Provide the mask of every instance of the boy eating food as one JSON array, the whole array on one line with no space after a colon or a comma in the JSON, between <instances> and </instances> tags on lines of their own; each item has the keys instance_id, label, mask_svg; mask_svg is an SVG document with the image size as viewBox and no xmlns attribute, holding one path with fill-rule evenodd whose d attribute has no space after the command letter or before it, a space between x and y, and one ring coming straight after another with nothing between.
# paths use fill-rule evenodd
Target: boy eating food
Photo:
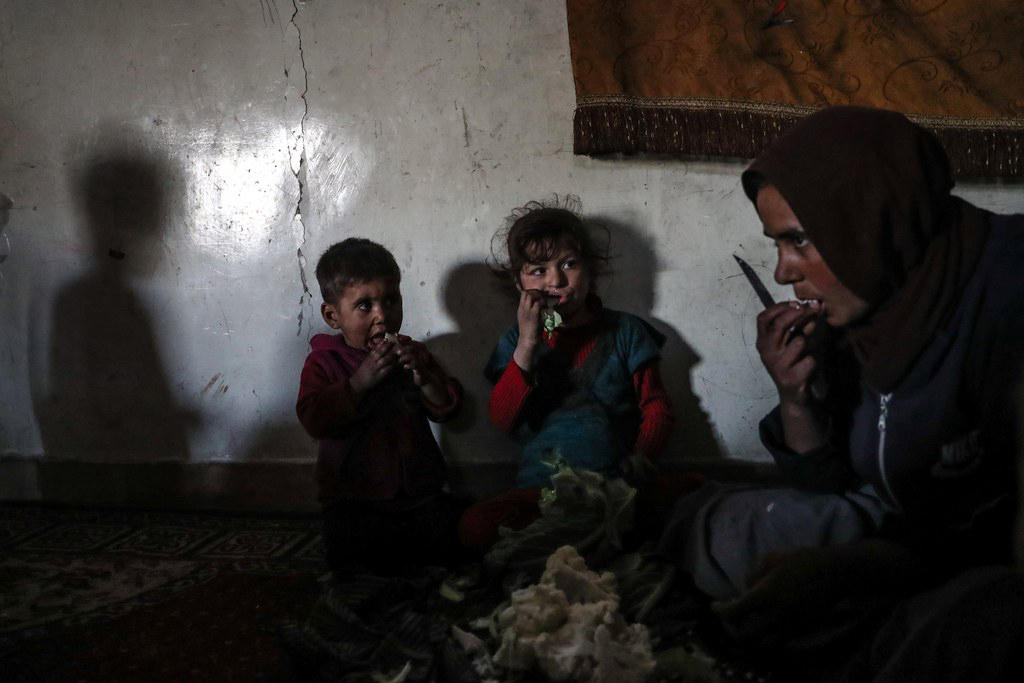
<instances>
[{"instance_id":1,"label":"boy eating food","mask_svg":"<svg viewBox=\"0 0 1024 683\"><path fill-rule=\"evenodd\" d=\"M336 572L367 570L385 574L402 573L417 565L443 563L456 548L454 525L459 511L444 490L446 479L444 460L427 422L451 419L461 406L462 390L457 380L448 376L422 343L398 333L402 322L401 274L393 255L383 246L364 238L349 238L328 248L315 268L323 299L321 310L324 321L339 334L315 334L301 376L296 411L305 430L319 441L316 481L324 518L323 535L328 565Z\"/></svg>"}]
</instances>

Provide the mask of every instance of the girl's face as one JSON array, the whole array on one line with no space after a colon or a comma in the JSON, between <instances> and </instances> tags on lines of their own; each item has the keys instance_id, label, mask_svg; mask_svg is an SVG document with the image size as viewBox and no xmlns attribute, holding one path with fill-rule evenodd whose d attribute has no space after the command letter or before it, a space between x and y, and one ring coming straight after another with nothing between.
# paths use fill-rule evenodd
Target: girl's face
<instances>
[{"instance_id":1,"label":"girl's face","mask_svg":"<svg viewBox=\"0 0 1024 683\"><path fill-rule=\"evenodd\" d=\"M869 311L869 304L841 283L810 240L788 203L774 186L766 185L759 190L756 199L757 210L763 224L764 234L775 242L778 256L774 277L779 284L793 286L795 297L807 301L817 301L820 305L821 316L831 325L835 327L846 325L863 317Z\"/></svg>"},{"instance_id":2,"label":"girl's face","mask_svg":"<svg viewBox=\"0 0 1024 683\"><path fill-rule=\"evenodd\" d=\"M556 247L545 260L540 254L545 251L536 247L528 250L528 254L535 258L530 258L521 266L518 276L520 287L525 290L534 289L542 292L556 302L554 307L567 322L581 311L585 310L586 300L591 288L591 277L583 261L575 250L563 244Z\"/></svg>"}]
</instances>

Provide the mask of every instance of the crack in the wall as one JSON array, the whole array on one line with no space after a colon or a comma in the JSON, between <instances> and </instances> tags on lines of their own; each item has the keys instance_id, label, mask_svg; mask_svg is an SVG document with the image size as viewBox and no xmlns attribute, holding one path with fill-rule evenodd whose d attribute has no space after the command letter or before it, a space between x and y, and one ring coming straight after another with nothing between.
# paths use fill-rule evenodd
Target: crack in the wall
<instances>
[{"instance_id":1,"label":"crack in the wall","mask_svg":"<svg viewBox=\"0 0 1024 683\"><path fill-rule=\"evenodd\" d=\"M298 192L293 219L298 221L301 232L300 237L300 244L297 250L297 258L302 289L299 301L299 312L297 318L297 336L301 335L307 309L312 319L312 295L308 285L305 269L307 262L302 250L307 241L307 230L302 211L307 179L306 122L309 111L307 96L309 80L304 54L301 30L296 20L299 10L299 0L292 0L293 12L289 22L296 32L299 61L302 68L303 78L302 90L300 96L304 107L299 123L299 131L297 143L299 150L298 164L290 164L298 186ZM307 325L307 341L311 336L311 320Z\"/></svg>"},{"instance_id":2,"label":"crack in the wall","mask_svg":"<svg viewBox=\"0 0 1024 683\"><path fill-rule=\"evenodd\" d=\"M302 327L305 317L304 305L312 312L312 295L309 288L305 271L307 261L300 246L297 250L297 257L300 276L303 292L300 296L299 303L299 312L297 317L298 325L297 336L301 335ZM310 338L311 326L311 322L307 328L307 342Z\"/></svg>"}]
</instances>

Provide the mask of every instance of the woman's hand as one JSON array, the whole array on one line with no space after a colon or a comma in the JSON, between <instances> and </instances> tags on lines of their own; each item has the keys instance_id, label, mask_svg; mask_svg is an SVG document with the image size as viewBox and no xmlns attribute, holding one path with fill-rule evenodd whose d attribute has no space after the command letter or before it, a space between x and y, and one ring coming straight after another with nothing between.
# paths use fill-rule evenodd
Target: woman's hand
<instances>
[{"instance_id":1,"label":"woman's hand","mask_svg":"<svg viewBox=\"0 0 1024 683\"><path fill-rule=\"evenodd\" d=\"M809 548L771 556L764 561L749 590L737 598L712 604L712 609L720 618L724 627L732 636L740 639L765 642L797 633L815 620L819 620L833 608L836 602L847 594L843 572L837 571L832 554L828 548Z\"/></svg>"},{"instance_id":2,"label":"woman's hand","mask_svg":"<svg viewBox=\"0 0 1024 683\"><path fill-rule=\"evenodd\" d=\"M785 443L795 453L804 454L821 447L827 443L828 420L815 400L809 387L811 378L817 368L817 360L808 353L806 334L812 332L819 311L795 302L784 302L769 307L759 314L757 321L758 335L756 345L762 361L778 390L780 403L779 407Z\"/></svg>"},{"instance_id":3,"label":"woman's hand","mask_svg":"<svg viewBox=\"0 0 1024 683\"><path fill-rule=\"evenodd\" d=\"M782 404L807 405L811 399L808 383L816 368L816 359L808 354L805 333L809 333L818 313L807 306L791 301L773 305L760 313L757 319L757 338L756 347L767 370L777 388Z\"/></svg>"},{"instance_id":4,"label":"woman's hand","mask_svg":"<svg viewBox=\"0 0 1024 683\"><path fill-rule=\"evenodd\" d=\"M928 568L914 552L893 542L880 539L866 539L849 543L819 548L806 548L768 556L751 581L751 588L744 594L732 600L714 603L711 608L721 619L725 628L735 637L762 641L779 640L821 624L841 600L858 595L871 597L896 594L927 583L929 574Z\"/></svg>"}]
</instances>

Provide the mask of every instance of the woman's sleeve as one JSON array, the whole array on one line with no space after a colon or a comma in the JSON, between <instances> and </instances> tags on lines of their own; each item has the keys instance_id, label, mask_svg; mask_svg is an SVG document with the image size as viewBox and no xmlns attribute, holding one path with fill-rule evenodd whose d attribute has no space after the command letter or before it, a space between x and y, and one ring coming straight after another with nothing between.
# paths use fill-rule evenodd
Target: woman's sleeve
<instances>
[{"instance_id":1,"label":"woman's sleeve","mask_svg":"<svg viewBox=\"0 0 1024 683\"><path fill-rule=\"evenodd\" d=\"M825 443L820 447L801 454L794 451L786 444L780 409L777 405L759 424L759 438L776 463L783 478L798 488L816 492L841 493L857 487L859 478L851 467L849 448L852 417L862 399L859 366L851 348L844 343L837 330L826 327L818 339L818 350L816 354L827 389L823 407L827 414L828 425Z\"/></svg>"},{"instance_id":2,"label":"woman's sleeve","mask_svg":"<svg viewBox=\"0 0 1024 683\"><path fill-rule=\"evenodd\" d=\"M976 382L973 400L977 401L978 429L983 457L979 482L961 496L967 504L967 523L959 525L953 543L945 537L941 539L941 550L952 548L975 561L1008 562L1012 553L1023 556L1024 550L1013 546L1020 541L1013 530L1024 528L1024 509L1021 505L1024 444L1024 345L1024 288L1018 279L1015 287L1007 287L1005 291L1016 291L1016 301L1001 311L989 334L992 340L985 353L975 354L979 362L968 366L968 379Z\"/></svg>"},{"instance_id":3,"label":"woman's sleeve","mask_svg":"<svg viewBox=\"0 0 1024 683\"><path fill-rule=\"evenodd\" d=\"M798 454L785 445L780 408L777 406L759 422L759 435L762 443L772 456L784 477L798 488L814 491L838 493L849 490L856 478L850 466L847 449L839 446L837 442L839 438L845 438L845 434L837 435L835 430L830 427L826 442L823 446L803 454Z\"/></svg>"},{"instance_id":4,"label":"woman's sleeve","mask_svg":"<svg viewBox=\"0 0 1024 683\"><path fill-rule=\"evenodd\" d=\"M996 328L992 334L993 342L983 361L984 367L970 367L970 377L981 380L981 385L975 391L979 401L980 426L985 442L985 447L988 452L1019 454L1024 452L1021 410L1024 406L1024 290L1018 300L1000 316Z\"/></svg>"}]
</instances>

